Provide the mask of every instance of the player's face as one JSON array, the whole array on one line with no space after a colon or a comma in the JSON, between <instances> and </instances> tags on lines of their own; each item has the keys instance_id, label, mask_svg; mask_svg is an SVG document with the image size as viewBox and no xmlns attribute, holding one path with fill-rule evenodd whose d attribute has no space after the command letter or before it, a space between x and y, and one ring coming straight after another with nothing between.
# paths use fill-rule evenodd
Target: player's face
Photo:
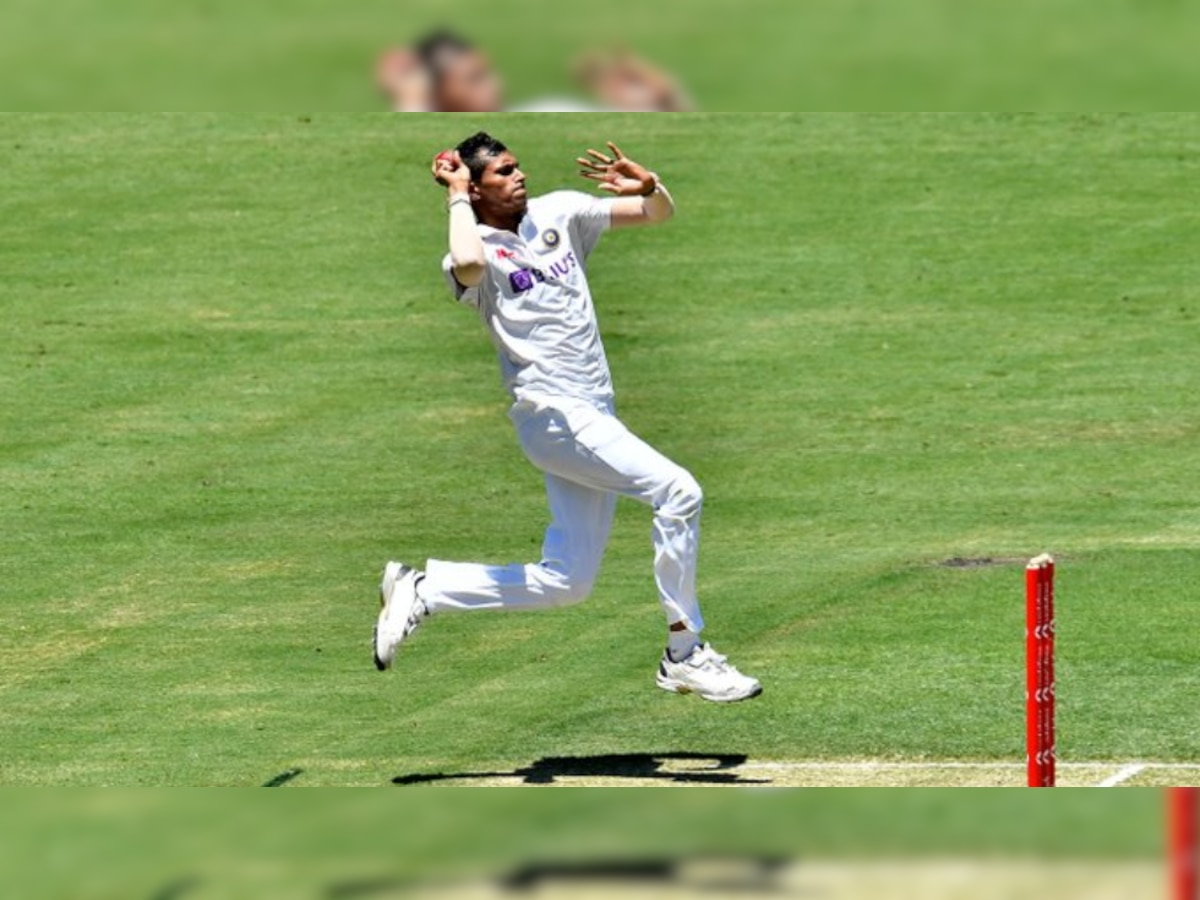
<instances>
[{"instance_id":1,"label":"player's face","mask_svg":"<svg viewBox=\"0 0 1200 900\"><path fill-rule=\"evenodd\" d=\"M528 199L525 176L516 158L510 152L505 152L490 160L478 183L472 186L473 192L480 203L497 213L506 214L523 214L526 208Z\"/></svg>"},{"instance_id":2,"label":"player's face","mask_svg":"<svg viewBox=\"0 0 1200 900\"><path fill-rule=\"evenodd\" d=\"M445 64L438 85L436 105L439 110L445 112L479 112L500 111L502 107L502 91L499 78L486 57L475 50L457 54Z\"/></svg>"}]
</instances>

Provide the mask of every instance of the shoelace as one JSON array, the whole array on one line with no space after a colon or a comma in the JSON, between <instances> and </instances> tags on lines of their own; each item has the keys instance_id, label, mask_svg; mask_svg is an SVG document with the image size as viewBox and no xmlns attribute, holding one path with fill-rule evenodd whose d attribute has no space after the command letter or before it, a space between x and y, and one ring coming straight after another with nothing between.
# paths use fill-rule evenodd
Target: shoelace
<instances>
[{"instance_id":1,"label":"shoelace","mask_svg":"<svg viewBox=\"0 0 1200 900\"><path fill-rule=\"evenodd\" d=\"M404 629L404 636L406 637L412 634L419 625L421 620L428 615L428 609L425 603L417 592L420 584L425 579L426 575L420 574L414 580L413 589L416 594L416 601L406 621Z\"/></svg>"},{"instance_id":2,"label":"shoelace","mask_svg":"<svg viewBox=\"0 0 1200 900\"><path fill-rule=\"evenodd\" d=\"M727 662L727 657L716 652L711 646L706 644L697 653L698 658L696 664L698 668L710 662L720 668L732 669Z\"/></svg>"},{"instance_id":3,"label":"shoelace","mask_svg":"<svg viewBox=\"0 0 1200 900\"><path fill-rule=\"evenodd\" d=\"M422 617L415 606L413 611L409 616L406 621L404 629L404 636L406 637L413 633L419 625Z\"/></svg>"}]
</instances>

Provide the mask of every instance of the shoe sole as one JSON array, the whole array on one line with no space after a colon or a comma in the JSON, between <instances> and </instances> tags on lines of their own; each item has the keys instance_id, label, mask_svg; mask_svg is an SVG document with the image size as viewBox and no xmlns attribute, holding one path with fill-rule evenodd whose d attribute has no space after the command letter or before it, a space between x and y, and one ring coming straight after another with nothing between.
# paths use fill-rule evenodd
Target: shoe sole
<instances>
[{"instance_id":1,"label":"shoe sole","mask_svg":"<svg viewBox=\"0 0 1200 900\"><path fill-rule=\"evenodd\" d=\"M729 696L713 695L695 691L690 687L682 683L671 680L656 679L656 685L662 690L683 695L694 693L706 701L717 703L732 703L752 699L761 695L763 691L761 684L756 685L754 689L744 694Z\"/></svg>"},{"instance_id":2,"label":"shoe sole","mask_svg":"<svg viewBox=\"0 0 1200 900\"><path fill-rule=\"evenodd\" d=\"M388 598L399 578L403 576L409 567L399 563L389 563L385 568L380 587L380 619L387 612ZM379 656L378 647L378 636L379 628L378 619L374 627L372 643L374 664L378 671L387 671L391 666L392 660L384 660Z\"/></svg>"},{"instance_id":3,"label":"shoe sole","mask_svg":"<svg viewBox=\"0 0 1200 900\"><path fill-rule=\"evenodd\" d=\"M373 658L375 666L378 671L386 671L390 666L387 662L383 661L378 655L377 647L378 645L378 627L377 624L373 630Z\"/></svg>"}]
</instances>

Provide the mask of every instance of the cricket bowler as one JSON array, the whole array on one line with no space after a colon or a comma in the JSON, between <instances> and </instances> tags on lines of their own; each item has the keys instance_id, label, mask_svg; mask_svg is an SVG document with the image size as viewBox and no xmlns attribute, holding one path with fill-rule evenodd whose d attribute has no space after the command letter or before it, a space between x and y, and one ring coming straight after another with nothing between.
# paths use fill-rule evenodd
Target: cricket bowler
<instances>
[{"instance_id":1,"label":"cricket bowler","mask_svg":"<svg viewBox=\"0 0 1200 900\"><path fill-rule=\"evenodd\" d=\"M660 179L609 142L607 153L591 149L576 162L608 198L564 189L530 199L519 160L498 140L482 131L434 159L433 175L448 191L448 252L443 261L444 278L457 301L477 311L490 333L513 404L508 412L524 454L544 474L550 517L538 563L497 565L429 560L423 572L395 561L385 565L373 658L378 669L390 669L400 646L430 615L479 610L532 610L578 603L589 597L599 570L619 495L633 498L653 508L654 570L659 598L668 623L667 645L657 671L657 686L723 703L759 696L762 688L700 638L704 625L695 590L702 492L693 475L635 436L616 416L613 387L586 275L586 262L606 230L663 223L674 215L674 201Z\"/></svg>"}]
</instances>

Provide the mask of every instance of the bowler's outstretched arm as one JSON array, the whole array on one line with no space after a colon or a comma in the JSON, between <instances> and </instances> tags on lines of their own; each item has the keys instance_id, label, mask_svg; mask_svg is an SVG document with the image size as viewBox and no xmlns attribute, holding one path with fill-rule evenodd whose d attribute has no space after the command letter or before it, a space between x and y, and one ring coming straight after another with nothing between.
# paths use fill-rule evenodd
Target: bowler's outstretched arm
<instances>
[{"instance_id":1,"label":"bowler's outstretched arm","mask_svg":"<svg viewBox=\"0 0 1200 900\"><path fill-rule=\"evenodd\" d=\"M588 156L576 159L582 168L580 175L597 182L600 190L616 195L619 199L612 204L612 228L659 223L673 217L675 207L671 196L655 174L629 158L612 142L607 142L611 155L592 149L587 150Z\"/></svg>"}]
</instances>

